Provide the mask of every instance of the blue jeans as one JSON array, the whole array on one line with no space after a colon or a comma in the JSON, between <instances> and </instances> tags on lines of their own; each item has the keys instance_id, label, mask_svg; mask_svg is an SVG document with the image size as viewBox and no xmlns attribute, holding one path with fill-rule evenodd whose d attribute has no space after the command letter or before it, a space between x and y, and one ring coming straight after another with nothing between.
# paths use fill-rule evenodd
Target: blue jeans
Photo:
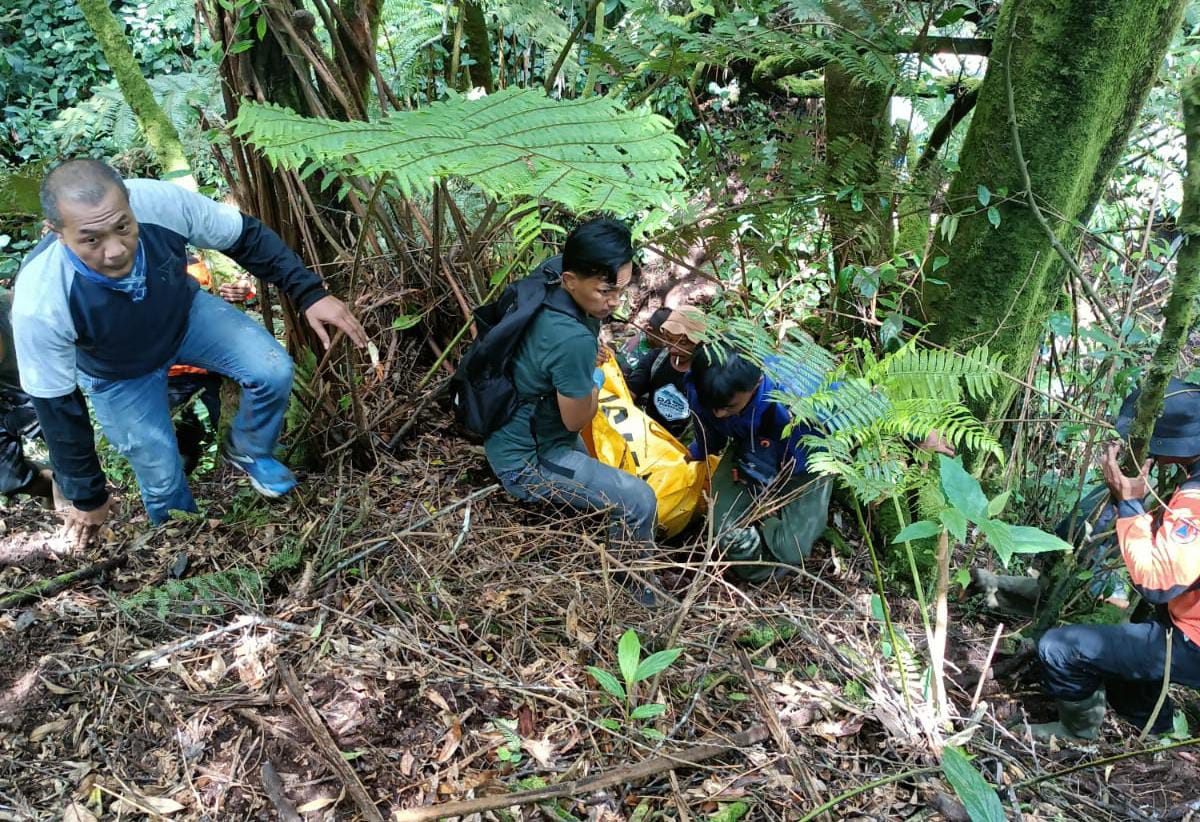
<instances>
[{"instance_id":1,"label":"blue jeans","mask_svg":"<svg viewBox=\"0 0 1200 822\"><path fill-rule=\"evenodd\" d=\"M498 472L498 478L505 489L516 498L525 501L538 500L565 505L580 511L609 510L609 540L613 545L632 541L644 547L653 545L656 525L657 500L653 491L645 481L633 475L601 463L582 450L561 449L538 457L537 463L524 466L520 469Z\"/></svg>"},{"instance_id":2,"label":"blue jeans","mask_svg":"<svg viewBox=\"0 0 1200 822\"><path fill-rule=\"evenodd\" d=\"M1089 697L1102 687L1106 690L1109 705L1119 714L1140 727L1148 720L1160 692L1165 666L1166 628L1159 621L1145 623L1110 625L1072 625L1053 629L1044 634L1038 644L1038 652L1043 665L1045 689L1051 697L1067 701L1079 701ZM1178 628L1174 628L1172 644L1171 682L1190 687L1200 687L1200 649ZM1153 732L1162 733L1171 729L1172 707L1169 697L1164 703Z\"/></svg>"},{"instance_id":3,"label":"blue jeans","mask_svg":"<svg viewBox=\"0 0 1200 822\"><path fill-rule=\"evenodd\" d=\"M196 366L227 376L242 387L241 403L231 428L229 448L250 457L271 457L283 424L292 382L293 365L285 350L263 326L219 298L202 291L195 295L189 314L187 330L175 358L142 377L123 380L98 379L80 372L77 382L90 399L98 421L113 447L129 461L137 478L149 519L156 524L166 521L171 510L194 512L196 507L186 480L172 424L166 374L173 363Z\"/></svg>"}]
</instances>

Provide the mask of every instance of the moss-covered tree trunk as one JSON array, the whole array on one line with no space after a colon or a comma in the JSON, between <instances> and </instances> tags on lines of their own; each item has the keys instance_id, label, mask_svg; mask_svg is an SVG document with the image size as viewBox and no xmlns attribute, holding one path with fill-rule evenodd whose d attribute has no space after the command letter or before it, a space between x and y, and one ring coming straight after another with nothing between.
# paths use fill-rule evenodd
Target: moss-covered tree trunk
<instances>
[{"instance_id":1,"label":"moss-covered tree trunk","mask_svg":"<svg viewBox=\"0 0 1200 822\"><path fill-rule=\"evenodd\" d=\"M1164 310L1164 323L1161 339L1143 384L1130 434L1133 465L1138 466L1146 458L1147 446L1156 420L1161 414L1167 385L1179 361L1180 351L1192 326L1195 300L1200 289L1200 74L1184 83L1181 94L1187 153L1187 166L1183 186L1183 200L1178 224L1184 240L1178 256L1176 273L1170 298Z\"/></svg>"},{"instance_id":2,"label":"moss-covered tree trunk","mask_svg":"<svg viewBox=\"0 0 1200 822\"><path fill-rule=\"evenodd\" d=\"M121 24L111 10L107 0L78 0L87 23L94 33L111 68L124 98L136 117L148 144L161 168L162 177L194 191L197 187L179 136L174 126L156 100L135 59Z\"/></svg>"},{"instance_id":3,"label":"moss-covered tree trunk","mask_svg":"<svg viewBox=\"0 0 1200 822\"><path fill-rule=\"evenodd\" d=\"M472 86L481 87L490 95L494 88L492 69L492 56L489 33L482 6L473 0L468 0L462 7L467 52L471 59L469 69Z\"/></svg>"},{"instance_id":4,"label":"moss-covered tree trunk","mask_svg":"<svg viewBox=\"0 0 1200 822\"><path fill-rule=\"evenodd\" d=\"M1185 0L1011 0L1003 5L986 75L946 203L957 228L949 242L939 230L930 259L945 255L950 261L935 275L949 286L927 285L924 296L928 318L935 323L931 338L952 348L985 343L1006 355L1010 372L1024 376L1043 331L1045 321L1062 287L1065 270L1043 230L1021 196L1023 188L1010 130L1006 81L1011 78L1015 115L1033 192L1047 215L1062 215L1054 230L1067 249L1078 248L1073 222L1086 223L1122 151L1169 42L1180 23ZM994 229L976 194L980 185L988 187L1001 223ZM1016 387L998 393L987 412L995 419L1010 402ZM994 192L1006 188L1011 198L1000 203Z\"/></svg>"},{"instance_id":5,"label":"moss-covered tree trunk","mask_svg":"<svg viewBox=\"0 0 1200 822\"><path fill-rule=\"evenodd\" d=\"M881 183L891 144L890 102L891 88L890 84L862 82L837 63L828 63L824 75L825 101L826 151L832 186L839 190L853 186L851 194L838 197L831 194L826 203L835 260L839 269L846 264L873 264L890 257L893 240L890 192L884 193ZM861 25L861 21L847 16L836 3L830 3L828 8L835 21L846 16L846 26ZM877 0L863 4L870 10L884 8Z\"/></svg>"}]
</instances>

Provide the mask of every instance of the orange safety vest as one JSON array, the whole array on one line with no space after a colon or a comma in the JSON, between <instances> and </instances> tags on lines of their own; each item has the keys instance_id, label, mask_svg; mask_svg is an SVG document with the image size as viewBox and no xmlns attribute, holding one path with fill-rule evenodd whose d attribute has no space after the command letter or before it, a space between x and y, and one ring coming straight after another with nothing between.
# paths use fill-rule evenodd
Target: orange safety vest
<instances>
[{"instance_id":1,"label":"orange safety vest","mask_svg":"<svg viewBox=\"0 0 1200 822\"><path fill-rule=\"evenodd\" d=\"M1119 518L1116 523L1116 533L1131 580L1150 603L1166 604L1172 621L1194 642L1200 644L1200 590L1192 589L1200 580L1200 488L1180 488L1175 492L1157 524L1155 515L1147 513Z\"/></svg>"}]
</instances>

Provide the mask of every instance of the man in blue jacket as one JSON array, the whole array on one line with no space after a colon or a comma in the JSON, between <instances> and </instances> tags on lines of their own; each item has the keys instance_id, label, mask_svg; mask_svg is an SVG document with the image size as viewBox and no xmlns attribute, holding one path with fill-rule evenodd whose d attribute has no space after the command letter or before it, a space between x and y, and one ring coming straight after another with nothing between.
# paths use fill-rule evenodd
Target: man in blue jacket
<instances>
[{"instance_id":1,"label":"man in blue jacket","mask_svg":"<svg viewBox=\"0 0 1200 822\"><path fill-rule=\"evenodd\" d=\"M772 398L776 391L809 394L821 384L819 378L795 380L812 385L780 385L747 358L720 344L708 343L694 356L687 385L689 401L699 423L690 456L697 460L725 451L711 481L712 515L719 546L726 560L737 562L761 562L800 566L811 551L814 542L825 530L832 487L830 479L809 473L802 438L815 432L799 422L788 430L793 418L786 407ZM777 572L771 566L734 565L733 574L748 581L763 581Z\"/></svg>"},{"instance_id":2,"label":"man in blue jacket","mask_svg":"<svg viewBox=\"0 0 1200 822\"><path fill-rule=\"evenodd\" d=\"M220 298L201 291L186 270L188 245L222 251L251 273L279 286L297 305L324 344L329 345L328 325L345 332L356 345L366 345L365 333L344 304L326 292L319 279L276 234L253 217L169 183L147 180L124 181L111 167L94 160L70 160L55 167L42 182L41 202L49 234L26 256L16 282L12 321L22 388L32 399L48 447L56 481L70 504L66 511L67 537L78 546L88 543L108 516L110 499L95 451L93 434L83 394L87 394L108 440L132 464L151 523L165 522L171 510L196 511L172 429L166 375L172 364L187 364L223 374L242 385L242 399L223 454L263 496L278 497L295 487L295 476L273 456L291 389L293 363L269 331Z\"/></svg>"}]
</instances>

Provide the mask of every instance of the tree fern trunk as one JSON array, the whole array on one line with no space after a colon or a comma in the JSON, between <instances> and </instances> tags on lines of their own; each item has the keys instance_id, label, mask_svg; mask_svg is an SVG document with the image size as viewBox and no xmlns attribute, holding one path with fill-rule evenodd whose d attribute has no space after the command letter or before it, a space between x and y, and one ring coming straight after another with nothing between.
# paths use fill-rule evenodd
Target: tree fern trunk
<instances>
[{"instance_id":1,"label":"tree fern trunk","mask_svg":"<svg viewBox=\"0 0 1200 822\"><path fill-rule=\"evenodd\" d=\"M347 38L352 39L361 46L363 50L351 47L345 48L345 58L351 73L350 82L365 111L369 93L372 65L365 55L374 54L382 10L382 0L342 0L339 4L345 26L339 25L335 43Z\"/></svg>"},{"instance_id":2,"label":"tree fern trunk","mask_svg":"<svg viewBox=\"0 0 1200 822\"><path fill-rule=\"evenodd\" d=\"M960 169L945 199L957 225L950 241L938 231L930 259L945 255L950 261L935 275L949 286L928 285L923 293L928 317L936 324L930 338L952 348L985 342L1006 355L1009 372L1023 377L1043 331L1045 320L1062 288L1065 272L1040 224L1020 198L1023 187L1010 133L1006 78L1011 78L1016 118L1033 191L1046 213L1064 216L1054 230L1067 248L1075 248L1074 222L1086 223L1106 181L1126 145L1130 131L1182 15L1185 0L1011 0L1002 6L989 65L959 160ZM1001 220L995 229L976 197L980 184L993 192L1006 187L1010 199L991 201ZM991 418L998 418L1016 393L1014 383L999 391L984 412Z\"/></svg>"},{"instance_id":3,"label":"tree fern trunk","mask_svg":"<svg viewBox=\"0 0 1200 822\"><path fill-rule=\"evenodd\" d=\"M123 31L123 27L111 10L107 0L79 0L79 5L89 26L92 30L118 83L124 98L134 113L161 170L163 179L167 179L193 191L197 188L191 169L176 129L157 102L138 65Z\"/></svg>"}]
</instances>

